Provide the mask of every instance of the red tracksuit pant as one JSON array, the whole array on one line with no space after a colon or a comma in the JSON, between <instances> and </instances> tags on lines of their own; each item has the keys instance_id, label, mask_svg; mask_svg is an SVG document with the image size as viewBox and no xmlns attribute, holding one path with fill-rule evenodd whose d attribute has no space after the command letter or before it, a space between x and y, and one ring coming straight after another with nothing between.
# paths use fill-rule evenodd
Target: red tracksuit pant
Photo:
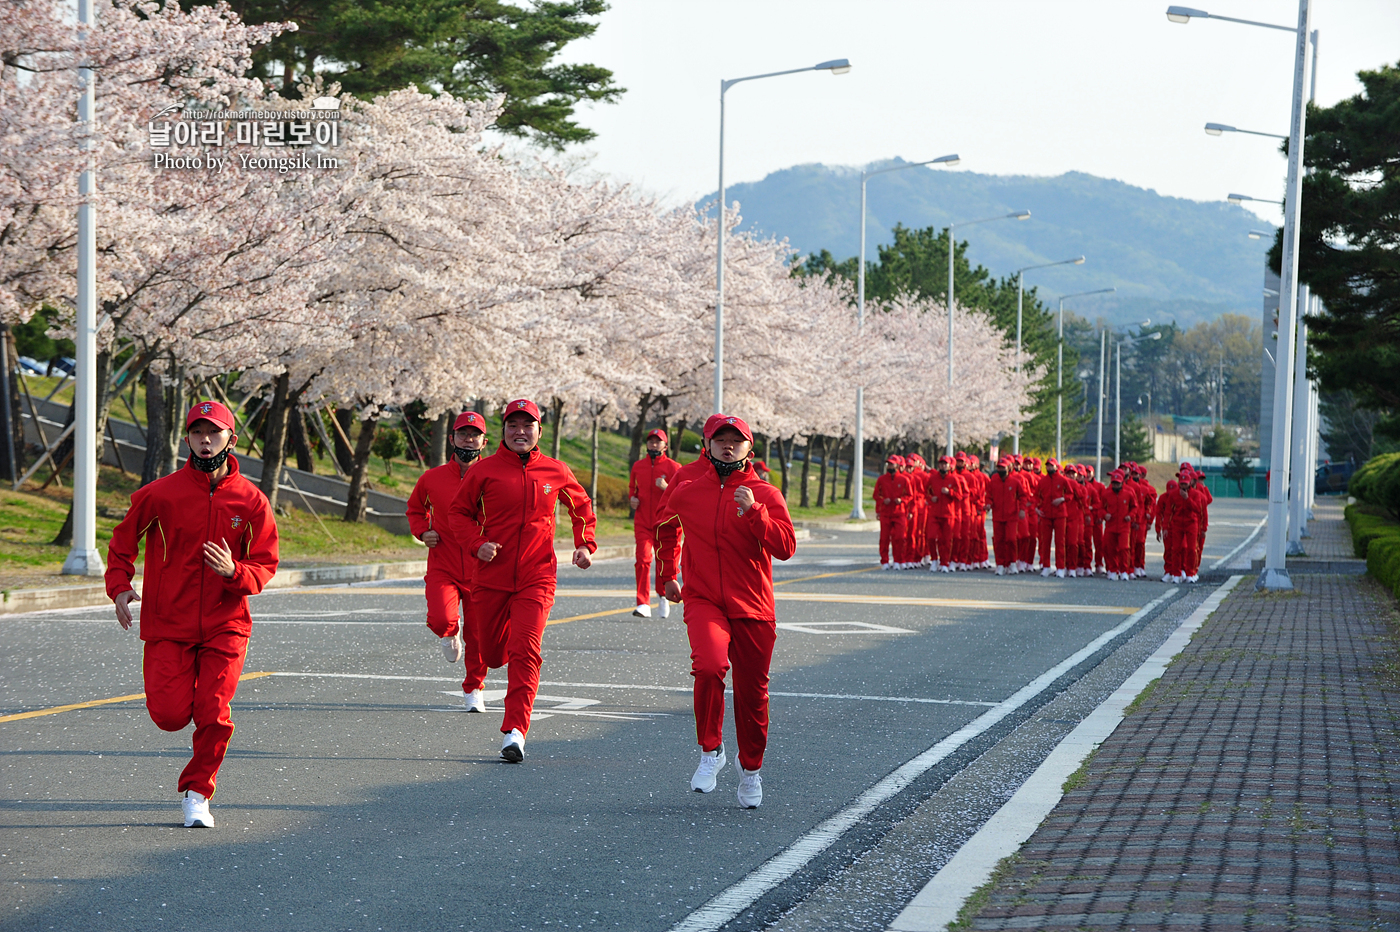
<instances>
[{"instance_id":1,"label":"red tracksuit pant","mask_svg":"<svg viewBox=\"0 0 1400 932\"><path fill-rule=\"evenodd\" d=\"M1198 545L1199 531L1197 523L1175 525L1172 530L1172 541L1177 569L1177 575L1192 576L1198 573L1201 552Z\"/></svg>"},{"instance_id":2,"label":"red tracksuit pant","mask_svg":"<svg viewBox=\"0 0 1400 932\"><path fill-rule=\"evenodd\" d=\"M715 750L723 741L725 674L733 667L734 713L739 763L744 769L752 771L761 768L766 747L769 719L769 673L776 636L776 622L770 621L726 618L721 607L691 597L684 604L684 614L691 650L697 740L702 750Z\"/></svg>"},{"instance_id":3,"label":"red tracksuit pant","mask_svg":"<svg viewBox=\"0 0 1400 932\"><path fill-rule=\"evenodd\" d=\"M678 554L677 539L677 528L674 522L658 528L648 528L634 525L635 550L636 604L650 604L653 557L656 563L656 589L659 594L663 592L662 578L675 563Z\"/></svg>"},{"instance_id":4,"label":"red tracksuit pant","mask_svg":"<svg viewBox=\"0 0 1400 932\"><path fill-rule=\"evenodd\" d=\"M180 731L193 720L195 726L192 757L179 778L178 791L194 790L209 799L215 792L218 771L224 759L234 728L230 713L230 704L236 690L246 657L248 637L232 632L224 632L201 642L154 640L144 642L143 672L148 712L157 726L166 731Z\"/></svg>"},{"instance_id":5,"label":"red tracksuit pant","mask_svg":"<svg viewBox=\"0 0 1400 932\"><path fill-rule=\"evenodd\" d=\"M1042 567L1047 568L1051 566L1051 548L1053 539L1054 551L1054 565L1057 570L1066 568L1066 518L1062 515L1057 517L1043 516L1039 518L1039 546Z\"/></svg>"},{"instance_id":6,"label":"red tracksuit pant","mask_svg":"<svg viewBox=\"0 0 1400 932\"><path fill-rule=\"evenodd\" d=\"M1093 567L1106 568L1104 527L1101 519L1091 518L1091 531L1094 555Z\"/></svg>"},{"instance_id":7,"label":"red tracksuit pant","mask_svg":"<svg viewBox=\"0 0 1400 932\"><path fill-rule=\"evenodd\" d=\"M881 564L891 562L891 548L893 548L893 560L897 563L907 562L905 558L905 541L907 534L905 514L901 511L892 511L879 516L881 530L880 534L879 551Z\"/></svg>"},{"instance_id":8,"label":"red tracksuit pant","mask_svg":"<svg viewBox=\"0 0 1400 932\"><path fill-rule=\"evenodd\" d=\"M555 584L551 579L516 592L477 587L472 593L471 603L472 619L476 626L483 669L507 666L508 687L504 702L504 716L501 728L502 734L517 729L528 735L533 702L538 691L543 630L554 601ZM482 685L464 683L464 690L469 691Z\"/></svg>"},{"instance_id":9,"label":"red tracksuit pant","mask_svg":"<svg viewBox=\"0 0 1400 932\"><path fill-rule=\"evenodd\" d=\"M951 517L941 516L931 514L928 520L927 532L929 541L931 560L947 567L954 562L953 556L956 519Z\"/></svg>"},{"instance_id":10,"label":"red tracksuit pant","mask_svg":"<svg viewBox=\"0 0 1400 932\"><path fill-rule=\"evenodd\" d=\"M1131 569L1131 533L1127 531L1106 533L1102 536L1106 568L1108 572L1119 573L1128 573Z\"/></svg>"},{"instance_id":11,"label":"red tracksuit pant","mask_svg":"<svg viewBox=\"0 0 1400 932\"><path fill-rule=\"evenodd\" d=\"M425 595L427 603L427 626L439 637L449 637L460 628L463 637L465 674L463 684L464 691L468 692L480 686L488 670L482 660L475 624L460 624L459 605L470 605L472 587L458 583L449 573L431 568L425 577Z\"/></svg>"},{"instance_id":12,"label":"red tracksuit pant","mask_svg":"<svg viewBox=\"0 0 1400 932\"><path fill-rule=\"evenodd\" d=\"M1019 523L1017 519L1005 520L1007 521L993 520L993 547L996 565L1003 567L1010 566L1017 558L1017 542L1015 538Z\"/></svg>"},{"instance_id":13,"label":"red tracksuit pant","mask_svg":"<svg viewBox=\"0 0 1400 932\"><path fill-rule=\"evenodd\" d=\"M1021 556L1021 560L1029 565L1034 565L1036 561L1036 548L1039 536L1039 517L1032 514L1027 517L1026 532L1022 537L1019 543L1019 548Z\"/></svg>"}]
</instances>

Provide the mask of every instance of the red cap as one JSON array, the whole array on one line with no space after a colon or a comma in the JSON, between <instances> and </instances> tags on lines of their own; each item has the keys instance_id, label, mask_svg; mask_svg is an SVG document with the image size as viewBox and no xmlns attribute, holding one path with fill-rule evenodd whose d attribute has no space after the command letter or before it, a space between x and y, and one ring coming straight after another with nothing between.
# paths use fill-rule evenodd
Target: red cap
<instances>
[{"instance_id":1,"label":"red cap","mask_svg":"<svg viewBox=\"0 0 1400 932\"><path fill-rule=\"evenodd\" d=\"M925 462L919 454L915 453L909 455L906 459L907 462L920 466L925 465Z\"/></svg>"},{"instance_id":2,"label":"red cap","mask_svg":"<svg viewBox=\"0 0 1400 932\"><path fill-rule=\"evenodd\" d=\"M1051 457L1046 460L1045 465L1047 468L1052 467L1059 468L1058 462L1055 457Z\"/></svg>"},{"instance_id":3,"label":"red cap","mask_svg":"<svg viewBox=\"0 0 1400 932\"><path fill-rule=\"evenodd\" d=\"M186 430L200 419L209 421L220 429L236 430L236 426L232 414L224 404L216 401L202 401L194 405L189 411L186 421Z\"/></svg>"},{"instance_id":4,"label":"red cap","mask_svg":"<svg viewBox=\"0 0 1400 932\"><path fill-rule=\"evenodd\" d=\"M892 454L887 457L886 462L902 466L906 464L904 457L896 454Z\"/></svg>"},{"instance_id":5,"label":"red cap","mask_svg":"<svg viewBox=\"0 0 1400 932\"><path fill-rule=\"evenodd\" d=\"M482 433L486 433L486 425L483 417L479 414L473 411L467 411L458 415L453 424L454 431L468 427L474 428Z\"/></svg>"},{"instance_id":6,"label":"red cap","mask_svg":"<svg viewBox=\"0 0 1400 932\"><path fill-rule=\"evenodd\" d=\"M968 456L965 451L959 451L956 452L955 459L958 460L967 460Z\"/></svg>"},{"instance_id":7,"label":"red cap","mask_svg":"<svg viewBox=\"0 0 1400 932\"><path fill-rule=\"evenodd\" d=\"M502 412L502 420L515 413L522 412L526 413L537 422L541 420L539 409L535 403L527 399L519 399L508 402Z\"/></svg>"},{"instance_id":8,"label":"red cap","mask_svg":"<svg viewBox=\"0 0 1400 932\"><path fill-rule=\"evenodd\" d=\"M711 439L721 428L732 427L739 431L745 440L753 442L753 433L745 421L739 417L721 414L716 414L706 421L704 439Z\"/></svg>"},{"instance_id":9,"label":"red cap","mask_svg":"<svg viewBox=\"0 0 1400 932\"><path fill-rule=\"evenodd\" d=\"M755 470L766 472L771 472L765 461L761 460L754 460L751 464Z\"/></svg>"},{"instance_id":10,"label":"red cap","mask_svg":"<svg viewBox=\"0 0 1400 932\"><path fill-rule=\"evenodd\" d=\"M664 442L669 442L669 438L665 430L659 429L654 429L647 434L646 439L649 440L654 437L660 439Z\"/></svg>"}]
</instances>

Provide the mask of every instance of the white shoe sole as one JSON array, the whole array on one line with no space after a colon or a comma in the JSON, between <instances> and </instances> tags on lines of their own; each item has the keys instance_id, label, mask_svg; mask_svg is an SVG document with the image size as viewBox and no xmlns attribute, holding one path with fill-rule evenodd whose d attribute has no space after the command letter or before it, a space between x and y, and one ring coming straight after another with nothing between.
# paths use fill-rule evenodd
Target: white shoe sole
<instances>
[{"instance_id":1,"label":"white shoe sole","mask_svg":"<svg viewBox=\"0 0 1400 932\"><path fill-rule=\"evenodd\" d=\"M707 782L696 782L701 779L697 769L697 773L693 776L690 784L692 791L705 794L712 792L716 789L718 776L727 764L727 756L722 745L718 754L718 762Z\"/></svg>"},{"instance_id":2,"label":"white shoe sole","mask_svg":"<svg viewBox=\"0 0 1400 932\"><path fill-rule=\"evenodd\" d=\"M503 745L500 754L501 759L509 763L517 764L523 762L523 744L511 742Z\"/></svg>"}]
</instances>

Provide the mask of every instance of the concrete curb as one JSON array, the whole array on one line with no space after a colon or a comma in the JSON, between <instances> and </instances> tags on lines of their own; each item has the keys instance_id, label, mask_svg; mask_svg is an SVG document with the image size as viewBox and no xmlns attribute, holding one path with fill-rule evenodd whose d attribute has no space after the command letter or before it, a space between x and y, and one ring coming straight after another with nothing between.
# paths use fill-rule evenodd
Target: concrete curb
<instances>
[{"instance_id":1,"label":"concrete curb","mask_svg":"<svg viewBox=\"0 0 1400 932\"><path fill-rule=\"evenodd\" d=\"M798 539L805 539L800 535L800 530L838 530L864 532L871 531L878 531L880 526L878 521L824 520L803 520L794 522L795 528L800 529Z\"/></svg>"},{"instance_id":2,"label":"concrete curb","mask_svg":"<svg viewBox=\"0 0 1400 932\"><path fill-rule=\"evenodd\" d=\"M382 580L417 578L425 575L427 561L396 562L288 569L279 570L263 590L349 584ZM0 603L0 616L52 610L92 607L110 604L104 585L76 585L76 586L11 590L3 593L3 599ZM634 548L629 545L601 546L594 555L594 560L607 560L633 556ZM556 558L561 563L568 563L572 555L572 550L556 550ZM138 577L134 585L140 590L142 580Z\"/></svg>"}]
</instances>

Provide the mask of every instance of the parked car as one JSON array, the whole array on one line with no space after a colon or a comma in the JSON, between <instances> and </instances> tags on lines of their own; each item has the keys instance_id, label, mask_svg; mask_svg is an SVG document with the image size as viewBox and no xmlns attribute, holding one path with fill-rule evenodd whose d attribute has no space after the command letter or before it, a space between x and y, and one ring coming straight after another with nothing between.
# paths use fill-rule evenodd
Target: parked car
<instances>
[{"instance_id":1,"label":"parked car","mask_svg":"<svg viewBox=\"0 0 1400 932\"><path fill-rule=\"evenodd\" d=\"M46 374L47 370L47 364L29 357L21 356L19 362L21 369L28 374L42 376Z\"/></svg>"},{"instance_id":2,"label":"parked car","mask_svg":"<svg viewBox=\"0 0 1400 932\"><path fill-rule=\"evenodd\" d=\"M1347 490L1350 478L1357 468L1353 462L1342 462L1334 463L1330 462L1317 467L1315 474L1315 494L1344 494Z\"/></svg>"},{"instance_id":3,"label":"parked car","mask_svg":"<svg viewBox=\"0 0 1400 932\"><path fill-rule=\"evenodd\" d=\"M69 357L57 357L49 362L53 372L59 373L66 376L70 376L75 373L76 365L76 360Z\"/></svg>"}]
</instances>

